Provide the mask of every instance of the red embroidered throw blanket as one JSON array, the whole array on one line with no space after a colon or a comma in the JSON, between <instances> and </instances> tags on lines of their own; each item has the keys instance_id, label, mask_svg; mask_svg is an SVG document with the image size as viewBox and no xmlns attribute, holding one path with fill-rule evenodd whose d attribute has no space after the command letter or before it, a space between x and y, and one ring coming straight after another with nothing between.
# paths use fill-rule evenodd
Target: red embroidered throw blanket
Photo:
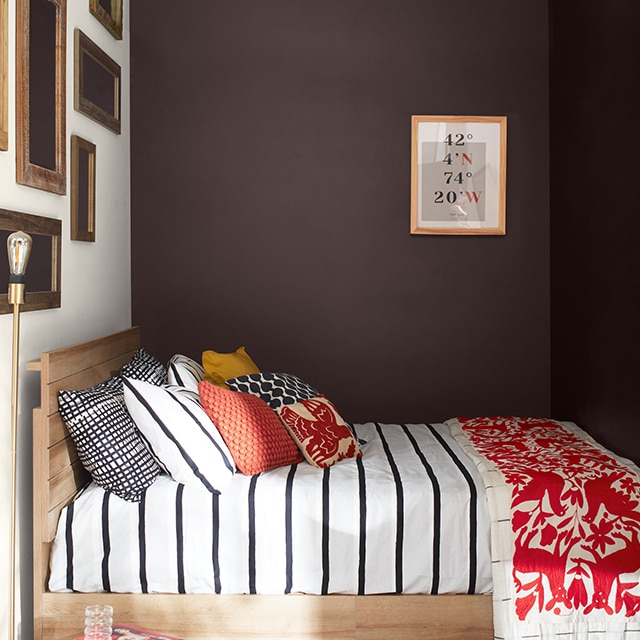
<instances>
[{"instance_id":1,"label":"red embroidered throw blanket","mask_svg":"<svg viewBox=\"0 0 640 640\"><path fill-rule=\"evenodd\" d=\"M454 433L480 462L480 467L486 486L504 484L502 495L488 493L492 515L492 549L499 558L495 559L504 566L494 573L494 589L505 592L493 596L502 600L499 625L507 627L496 631L496 637L520 637L533 633L533 637L551 637L548 625L560 624L558 632L565 633L580 628L585 634L605 632L612 639L619 632L640 629L640 478L636 467L622 463L571 423L561 423L546 419L500 418L460 418L448 422ZM507 499L509 504L496 504Z\"/></svg>"}]
</instances>

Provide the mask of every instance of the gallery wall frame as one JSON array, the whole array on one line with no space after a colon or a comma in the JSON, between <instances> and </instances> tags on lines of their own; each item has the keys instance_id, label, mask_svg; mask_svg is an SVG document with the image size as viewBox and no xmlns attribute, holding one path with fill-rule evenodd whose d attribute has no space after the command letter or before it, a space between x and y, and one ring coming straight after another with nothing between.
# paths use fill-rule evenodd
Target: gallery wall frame
<instances>
[{"instance_id":1,"label":"gallery wall frame","mask_svg":"<svg viewBox=\"0 0 640 640\"><path fill-rule=\"evenodd\" d=\"M413 115L412 120L411 165L411 223L410 230L412 234L471 234L502 235L506 234L506 116L443 116Z\"/></svg>"},{"instance_id":2,"label":"gallery wall frame","mask_svg":"<svg viewBox=\"0 0 640 640\"><path fill-rule=\"evenodd\" d=\"M61 307L61 261L62 241L61 234L62 222L58 220L32 214L0 209L0 238L5 245L9 233L20 230L32 235L33 245L26 277L25 303L21 305L21 312L57 308ZM0 293L0 314L12 313L13 307L8 300L8 293ZM9 272L7 263L0 272L4 274L6 268L6 282L8 286ZM1 287L7 292L8 287Z\"/></svg>"},{"instance_id":3,"label":"gallery wall frame","mask_svg":"<svg viewBox=\"0 0 640 640\"><path fill-rule=\"evenodd\" d=\"M62 195L66 193L66 0L16 0L16 176L17 183Z\"/></svg>"},{"instance_id":4,"label":"gallery wall frame","mask_svg":"<svg viewBox=\"0 0 640 640\"><path fill-rule=\"evenodd\" d=\"M121 40L123 25L122 18L123 0L90 0L90 13L95 16L98 20L116 39Z\"/></svg>"},{"instance_id":5,"label":"gallery wall frame","mask_svg":"<svg viewBox=\"0 0 640 640\"><path fill-rule=\"evenodd\" d=\"M8 151L8 0L0 0L0 150Z\"/></svg>"},{"instance_id":6,"label":"gallery wall frame","mask_svg":"<svg viewBox=\"0 0 640 640\"><path fill-rule=\"evenodd\" d=\"M71 240L90 242L95 242L96 174L96 145L76 135L72 135L71 140L71 199L70 234Z\"/></svg>"},{"instance_id":7,"label":"gallery wall frame","mask_svg":"<svg viewBox=\"0 0 640 640\"><path fill-rule=\"evenodd\" d=\"M98 46L79 29L75 29L74 77L74 108L117 134L121 134L121 67Z\"/></svg>"}]
</instances>

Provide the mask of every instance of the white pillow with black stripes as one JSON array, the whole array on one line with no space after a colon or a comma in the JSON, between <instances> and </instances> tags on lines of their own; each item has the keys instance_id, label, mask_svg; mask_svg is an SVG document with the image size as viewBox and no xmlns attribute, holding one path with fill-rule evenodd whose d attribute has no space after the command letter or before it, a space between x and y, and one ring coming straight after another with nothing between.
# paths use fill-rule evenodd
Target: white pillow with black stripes
<instances>
[{"instance_id":1,"label":"white pillow with black stripes","mask_svg":"<svg viewBox=\"0 0 640 640\"><path fill-rule=\"evenodd\" d=\"M197 393L198 391L198 383L204 380L204 369L201 364L189 357L181 354L175 354L169 361L167 367L169 384L184 387Z\"/></svg>"},{"instance_id":2,"label":"white pillow with black stripes","mask_svg":"<svg viewBox=\"0 0 640 640\"><path fill-rule=\"evenodd\" d=\"M235 463L220 433L199 403L198 393L183 387L171 386L159 386L143 381L124 378L123 383L126 406L145 442L160 464L175 481L190 486L204 488L213 493L219 493L230 483L235 471Z\"/></svg>"}]
</instances>

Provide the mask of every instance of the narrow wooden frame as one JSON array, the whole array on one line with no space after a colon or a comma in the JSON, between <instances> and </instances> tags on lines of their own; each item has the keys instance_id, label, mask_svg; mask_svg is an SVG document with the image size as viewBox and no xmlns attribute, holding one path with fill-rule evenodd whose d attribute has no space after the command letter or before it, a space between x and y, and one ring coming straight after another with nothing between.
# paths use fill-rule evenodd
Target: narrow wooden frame
<instances>
[{"instance_id":1,"label":"narrow wooden frame","mask_svg":"<svg viewBox=\"0 0 640 640\"><path fill-rule=\"evenodd\" d=\"M413 115L412 120L411 170L411 234L479 234L502 235L506 233L506 116L421 116Z\"/></svg>"},{"instance_id":2,"label":"narrow wooden frame","mask_svg":"<svg viewBox=\"0 0 640 640\"><path fill-rule=\"evenodd\" d=\"M8 150L8 0L0 0L0 150Z\"/></svg>"},{"instance_id":3,"label":"narrow wooden frame","mask_svg":"<svg viewBox=\"0 0 640 640\"><path fill-rule=\"evenodd\" d=\"M100 4L100 0L90 0L90 13L95 16L98 20L116 39L121 40L123 24L122 19L122 6L123 0L111 0L111 11L109 12Z\"/></svg>"},{"instance_id":4,"label":"narrow wooden frame","mask_svg":"<svg viewBox=\"0 0 640 640\"><path fill-rule=\"evenodd\" d=\"M80 112L118 134L121 132L121 116L120 112L121 94L121 67L79 29L75 29L75 36L74 97L74 108ZM85 83L89 80L87 76L88 72L85 68L84 56L88 56L108 74L110 75L113 83L113 104L110 112L95 103L85 94Z\"/></svg>"},{"instance_id":5,"label":"narrow wooden frame","mask_svg":"<svg viewBox=\"0 0 640 640\"><path fill-rule=\"evenodd\" d=\"M16 134L16 167L18 183L62 195L66 193L66 0L49 0L56 8L56 23L55 48L55 85L55 167L45 167L31 162L30 89L30 0L18 0L16 4L16 116L17 123Z\"/></svg>"},{"instance_id":6,"label":"narrow wooden frame","mask_svg":"<svg viewBox=\"0 0 640 640\"><path fill-rule=\"evenodd\" d=\"M21 312L61 307L61 249L62 245L61 232L62 225L60 220L19 212L0 209L0 230L13 231L21 230L27 233L49 236L51 237L51 288L47 291L29 291L29 271L27 270L26 278L27 282L25 296L25 303L21 305ZM14 307L8 303L8 293L0 294L0 314L12 313Z\"/></svg>"},{"instance_id":7,"label":"narrow wooden frame","mask_svg":"<svg viewBox=\"0 0 640 640\"><path fill-rule=\"evenodd\" d=\"M95 209L96 169L96 145L76 135L72 135L71 140L71 221L70 230L71 240L95 242ZM83 166L81 155L84 150L86 154L86 166ZM82 177L86 177L86 192L84 182Z\"/></svg>"}]
</instances>

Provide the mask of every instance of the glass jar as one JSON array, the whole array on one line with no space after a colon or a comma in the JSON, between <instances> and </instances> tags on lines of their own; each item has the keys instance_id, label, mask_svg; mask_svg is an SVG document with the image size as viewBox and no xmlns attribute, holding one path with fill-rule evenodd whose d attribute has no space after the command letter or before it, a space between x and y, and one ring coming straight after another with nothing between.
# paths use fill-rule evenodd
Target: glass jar
<instances>
[{"instance_id":1,"label":"glass jar","mask_svg":"<svg viewBox=\"0 0 640 640\"><path fill-rule=\"evenodd\" d=\"M85 619L84 640L111 640L112 636L113 607L109 605L92 605L85 608Z\"/></svg>"}]
</instances>

